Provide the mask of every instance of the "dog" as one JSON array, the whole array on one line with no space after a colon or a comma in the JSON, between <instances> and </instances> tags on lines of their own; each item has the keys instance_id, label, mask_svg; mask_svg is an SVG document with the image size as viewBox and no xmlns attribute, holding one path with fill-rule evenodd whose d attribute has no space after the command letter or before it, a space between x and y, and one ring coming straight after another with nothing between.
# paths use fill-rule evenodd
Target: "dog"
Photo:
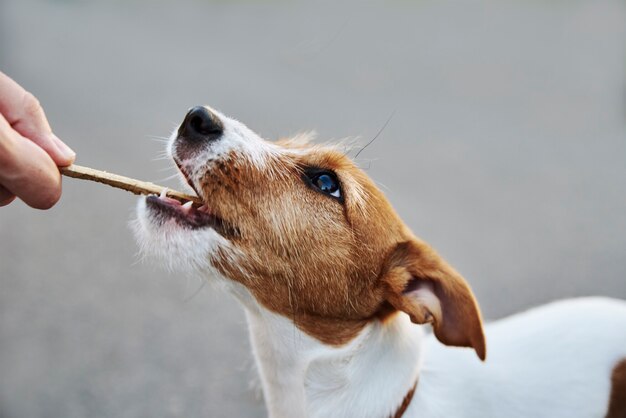
<instances>
[{"instance_id":1,"label":"dog","mask_svg":"<svg viewBox=\"0 0 626 418\"><path fill-rule=\"evenodd\" d=\"M626 417L626 302L598 297L558 301L484 326L478 304L467 282L428 245L411 232L368 176L336 147L308 143L306 135L270 142L262 139L243 124L203 105L191 109L168 143L168 151L185 181L206 204L199 207L157 195L139 199L135 231L141 250L176 268L198 271L223 285L242 303L270 417L396 417L556 418Z\"/></svg>"}]
</instances>

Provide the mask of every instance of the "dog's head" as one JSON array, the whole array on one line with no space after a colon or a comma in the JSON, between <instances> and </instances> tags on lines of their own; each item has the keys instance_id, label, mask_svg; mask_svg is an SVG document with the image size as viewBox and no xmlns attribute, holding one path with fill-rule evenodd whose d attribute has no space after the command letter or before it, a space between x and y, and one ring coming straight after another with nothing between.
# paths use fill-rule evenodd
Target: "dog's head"
<instances>
[{"instance_id":1,"label":"dog's head","mask_svg":"<svg viewBox=\"0 0 626 418\"><path fill-rule=\"evenodd\" d=\"M426 244L415 237L399 218L384 196L364 172L334 147L308 144L303 136L275 142L265 141L242 124L208 107L196 107L189 112L170 142L169 151L187 182L206 204L200 208L190 208L170 199L153 196L140 200L137 234L143 249L176 266L188 266L221 276L245 286L259 305L293 320L300 329L326 344L341 345L354 338L369 321L382 321L399 311L405 311L416 324L432 323L436 336L445 344L473 347L480 358L485 358L485 346L479 309L465 280Z\"/></svg>"}]
</instances>

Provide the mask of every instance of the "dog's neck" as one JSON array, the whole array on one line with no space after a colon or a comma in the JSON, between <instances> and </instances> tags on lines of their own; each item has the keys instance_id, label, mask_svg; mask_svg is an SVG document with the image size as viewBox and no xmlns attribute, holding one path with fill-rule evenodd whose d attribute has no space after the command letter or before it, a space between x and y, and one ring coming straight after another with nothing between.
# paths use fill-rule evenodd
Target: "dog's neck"
<instances>
[{"instance_id":1,"label":"dog's neck","mask_svg":"<svg viewBox=\"0 0 626 418\"><path fill-rule=\"evenodd\" d=\"M318 341L299 330L290 319L275 314L259 306L248 293L238 289L235 293L245 306L253 349L261 377L266 404L271 417L326 417L330 416L353 417L393 417L406 396L416 383L420 361L421 344L423 337L421 328L412 324L405 314L393 315L384 322L376 320L367 325L356 339L341 347L332 347Z\"/></svg>"}]
</instances>

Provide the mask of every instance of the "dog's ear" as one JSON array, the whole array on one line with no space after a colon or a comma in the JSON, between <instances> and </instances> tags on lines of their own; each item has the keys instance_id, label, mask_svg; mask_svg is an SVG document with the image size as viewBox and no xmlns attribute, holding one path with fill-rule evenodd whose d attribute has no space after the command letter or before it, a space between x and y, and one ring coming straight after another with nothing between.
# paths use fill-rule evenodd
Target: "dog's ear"
<instances>
[{"instance_id":1,"label":"dog's ear","mask_svg":"<svg viewBox=\"0 0 626 418\"><path fill-rule=\"evenodd\" d=\"M480 310L467 282L429 246L416 240L399 244L392 252L388 258L383 278L387 300L393 307L408 314L413 322L419 324L431 323L436 337L445 345L473 347L481 361L485 359L486 349Z\"/></svg>"}]
</instances>

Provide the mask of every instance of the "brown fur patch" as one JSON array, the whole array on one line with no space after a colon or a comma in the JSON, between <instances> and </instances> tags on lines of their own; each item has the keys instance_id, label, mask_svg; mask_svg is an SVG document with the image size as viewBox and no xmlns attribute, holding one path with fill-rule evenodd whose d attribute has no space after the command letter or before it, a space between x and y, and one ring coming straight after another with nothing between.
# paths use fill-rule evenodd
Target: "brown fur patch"
<instances>
[{"instance_id":1,"label":"brown fur patch","mask_svg":"<svg viewBox=\"0 0 626 418\"><path fill-rule=\"evenodd\" d=\"M429 246L417 239L399 218L387 200L365 173L356 167L352 161L332 148L285 141L276 144L284 147L284 153L274 153L262 167L251 164L244 156L233 153L222 160L208 165L200 186L213 212L239 231L238 237L229 238L235 250L224 248L210 261L227 277L244 285L264 307L291 319L303 331L327 344L342 345L354 338L369 321L388 318L401 307L394 304L387 276L390 258L402 243L409 243L418 254L436 254ZM480 325L480 316L471 293L460 276L455 273L455 286L444 286L454 303L471 305L469 309L459 305L460 314L452 316L462 327L469 325L472 338L452 338L449 342L456 345L473 345L480 356L484 357L484 342L475 327ZM339 180L343 198L339 200L321 193L303 181L303 171L312 167L334 172ZM445 272L454 271L438 257L421 260L411 259L414 271L433 273L429 280L442 280L447 283ZM456 297L458 288L470 296Z\"/></svg>"},{"instance_id":2,"label":"brown fur patch","mask_svg":"<svg viewBox=\"0 0 626 418\"><path fill-rule=\"evenodd\" d=\"M389 260L388 272L384 279L390 289L387 298L392 305L408 314L413 322L419 324L432 323L435 335L440 341L447 345L473 347L481 360L486 358L486 348L480 311L471 290L463 278L433 250L425 244L416 240L412 240L398 245Z\"/></svg>"},{"instance_id":3,"label":"brown fur patch","mask_svg":"<svg viewBox=\"0 0 626 418\"><path fill-rule=\"evenodd\" d=\"M626 359L624 359L614 367L611 378L611 391L608 410L606 418L626 418Z\"/></svg>"}]
</instances>

